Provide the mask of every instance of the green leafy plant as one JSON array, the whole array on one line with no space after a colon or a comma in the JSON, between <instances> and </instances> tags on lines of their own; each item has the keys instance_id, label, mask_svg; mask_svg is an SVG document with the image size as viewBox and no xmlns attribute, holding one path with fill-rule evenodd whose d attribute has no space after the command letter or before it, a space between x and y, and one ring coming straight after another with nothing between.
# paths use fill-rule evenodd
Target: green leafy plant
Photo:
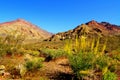
<instances>
[{"instance_id":1,"label":"green leafy plant","mask_svg":"<svg viewBox=\"0 0 120 80\"><path fill-rule=\"evenodd\" d=\"M27 61L26 60L25 66L28 71L35 70L37 70L41 68L42 66L42 62L45 60L42 58L36 58L38 57L31 59Z\"/></svg>"},{"instance_id":2,"label":"green leafy plant","mask_svg":"<svg viewBox=\"0 0 120 80\"><path fill-rule=\"evenodd\" d=\"M84 71L86 75L89 74L89 70L92 70L94 66L94 64L95 62L93 57L96 56L92 53L84 53L80 52L75 55L70 56L69 58L70 64L72 69L75 74L75 76L76 74L79 79L80 77L81 79L82 75L84 75Z\"/></svg>"},{"instance_id":3,"label":"green leafy plant","mask_svg":"<svg viewBox=\"0 0 120 80\"><path fill-rule=\"evenodd\" d=\"M114 73L109 71L107 72L103 75L103 76L102 80L117 80L117 75Z\"/></svg>"},{"instance_id":4,"label":"green leafy plant","mask_svg":"<svg viewBox=\"0 0 120 80\"><path fill-rule=\"evenodd\" d=\"M99 68L102 69L105 67L109 66L110 60L108 56L99 56L97 59L96 63L97 63L98 66L99 64Z\"/></svg>"}]
</instances>

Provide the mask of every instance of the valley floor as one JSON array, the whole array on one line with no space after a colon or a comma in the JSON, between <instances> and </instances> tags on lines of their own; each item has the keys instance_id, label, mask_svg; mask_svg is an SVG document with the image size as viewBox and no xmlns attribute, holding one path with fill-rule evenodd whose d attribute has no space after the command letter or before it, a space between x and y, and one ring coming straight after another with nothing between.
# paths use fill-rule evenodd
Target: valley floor
<instances>
[{"instance_id":1,"label":"valley floor","mask_svg":"<svg viewBox=\"0 0 120 80\"><path fill-rule=\"evenodd\" d=\"M43 66L40 70L32 71L28 71L25 75L24 77L21 77L19 73L13 69L12 68L24 62L24 57L22 56L6 56L2 58L0 58L0 65L4 65L6 69L5 68L5 73L7 73L6 75L2 75L0 76L0 80L24 80L22 79L27 80L75 80L71 78L73 77L73 74L72 69L70 68L68 59L65 57L60 57L55 59L48 62L43 62ZM117 71L118 76L118 80L120 80L120 71ZM99 80L98 78L97 80Z\"/></svg>"}]
</instances>

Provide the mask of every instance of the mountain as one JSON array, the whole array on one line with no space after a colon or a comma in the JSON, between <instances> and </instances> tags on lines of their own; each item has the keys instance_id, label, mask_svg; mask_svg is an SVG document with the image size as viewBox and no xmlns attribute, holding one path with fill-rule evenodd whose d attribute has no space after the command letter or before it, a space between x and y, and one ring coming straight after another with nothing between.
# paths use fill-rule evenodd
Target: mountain
<instances>
[{"instance_id":1,"label":"mountain","mask_svg":"<svg viewBox=\"0 0 120 80\"><path fill-rule=\"evenodd\" d=\"M107 22L102 22L100 23L96 21L92 20L93 21L90 21L84 24L79 25L75 28L71 30L64 32L58 33L54 35L47 40L52 41L60 40L69 39L73 39L77 36L76 35L79 37L82 35L86 35L90 37L95 36L99 36L97 35L102 36L108 36L119 35L120 33L120 26L114 25Z\"/></svg>"},{"instance_id":2,"label":"mountain","mask_svg":"<svg viewBox=\"0 0 120 80\"><path fill-rule=\"evenodd\" d=\"M26 21L22 19L18 19L10 22L0 23L0 36L5 36L11 34L15 35L20 34L24 35L26 40L40 39L41 40L45 39L51 36L52 34L42 29L41 29L35 25L30 23L31 22Z\"/></svg>"}]
</instances>

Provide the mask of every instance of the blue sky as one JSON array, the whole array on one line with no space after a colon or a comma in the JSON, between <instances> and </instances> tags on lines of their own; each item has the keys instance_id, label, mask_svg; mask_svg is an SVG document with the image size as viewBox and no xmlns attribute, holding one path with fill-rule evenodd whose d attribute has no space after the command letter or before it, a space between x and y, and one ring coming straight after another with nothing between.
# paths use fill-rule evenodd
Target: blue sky
<instances>
[{"instance_id":1,"label":"blue sky","mask_svg":"<svg viewBox=\"0 0 120 80\"><path fill-rule=\"evenodd\" d=\"M14 20L18 18L22 18L28 21L33 23L34 24L39 26L43 29L53 33L61 32L66 31L70 29L72 29L76 27L76 26L80 24L85 23L91 20L95 20L99 22L103 21L110 22L110 23L120 25L120 0L0 0L0 23L8 21L10 21Z\"/></svg>"}]
</instances>

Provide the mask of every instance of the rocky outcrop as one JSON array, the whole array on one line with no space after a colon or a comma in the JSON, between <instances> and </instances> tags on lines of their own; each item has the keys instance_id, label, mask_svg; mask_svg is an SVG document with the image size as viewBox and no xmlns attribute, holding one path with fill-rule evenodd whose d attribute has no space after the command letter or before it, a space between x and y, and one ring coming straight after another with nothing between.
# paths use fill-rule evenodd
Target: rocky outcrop
<instances>
[{"instance_id":1,"label":"rocky outcrop","mask_svg":"<svg viewBox=\"0 0 120 80\"><path fill-rule=\"evenodd\" d=\"M79 25L75 28L71 30L64 32L58 33L49 38L48 41L55 41L60 40L71 39L75 39L76 35L79 37L82 35L93 36L98 36L96 35L105 36L116 35L120 34L120 26L115 25L105 22L103 22L99 23L93 20L84 24Z\"/></svg>"}]
</instances>

